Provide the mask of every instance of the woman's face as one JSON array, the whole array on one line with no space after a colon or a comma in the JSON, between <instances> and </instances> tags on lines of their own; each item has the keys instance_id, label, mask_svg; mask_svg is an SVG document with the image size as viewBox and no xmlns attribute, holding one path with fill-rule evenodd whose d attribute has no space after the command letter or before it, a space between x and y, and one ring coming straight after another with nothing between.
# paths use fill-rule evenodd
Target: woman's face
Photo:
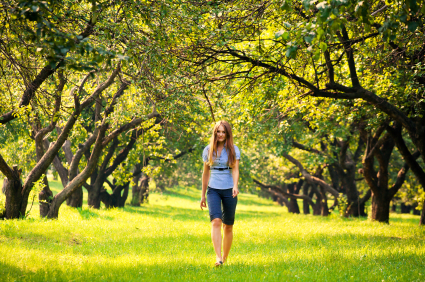
<instances>
[{"instance_id":1,"label":"woman's face","mask_svg":"<svg viewBox=\"0 0 425 282\"><path fill-rule=\"evenodd\" d=\"M226 139L226 133L225 129L223 125L220 125L217 130L217 138L218 142L224 142Z\"/></svg>"}]
</instances>

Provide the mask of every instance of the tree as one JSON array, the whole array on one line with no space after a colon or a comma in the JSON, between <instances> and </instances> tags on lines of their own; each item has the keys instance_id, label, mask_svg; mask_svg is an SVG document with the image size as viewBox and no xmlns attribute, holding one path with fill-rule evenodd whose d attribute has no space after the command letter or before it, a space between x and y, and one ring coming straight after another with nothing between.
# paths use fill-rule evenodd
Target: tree
<instances>
[{"instance_id":1,"label":"tree","mask_svg":"<svg viewBox=\"0 0 425 282\"><path fill-rule=\"evenodd\" d=\"M389 188L389 167L390 159L394 149L395 143L394 139L390 137L388 133L382 137L380 137L385 127L381 125L373 135L369 133L362 126L360 130L362 137L367 144L367 146L363 160L364 176L372 192L372 218L384 222L389 222L390 202L401 187L405 180L407 171L410 169L407 163L405 163L398 173L395 181L393 185ZM374 158L376 158L379 165L379 172L375 172ZM395 126L394 131L402 131L400 126ZM419 157L419 151L412 155L415 159Z\"/></svg>"}]
</instances>

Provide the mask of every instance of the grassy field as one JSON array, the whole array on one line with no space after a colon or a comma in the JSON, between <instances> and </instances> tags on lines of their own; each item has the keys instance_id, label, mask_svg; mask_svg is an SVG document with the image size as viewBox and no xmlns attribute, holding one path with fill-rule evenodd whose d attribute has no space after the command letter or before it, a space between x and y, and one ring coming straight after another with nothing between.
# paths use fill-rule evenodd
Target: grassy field
<instances>
[{"instance_id":1,"label":"grassy field","mask_svg":"<svg viewBox=\"0 0 425 282\"><path fill-rule=\"evenodd\" d=\"M417 226L418 216L391 214L391 225L381 224L364 219L342 219L335 215L327 218L288 214L285 209L254 195L240 194L238 205L234 244L228 262L222 268L213 268L215 258L210 238L209 213L198 208L199 191L189 188L174 188L163 194L151 194L149 203L141 207L127 207L123 209L101 210L61 208L58 220L43 220L38 218L38 206L33 207L29 219L21 220L0 221L0 281L233 281L425 281L425 229Z\"/></svg>"}]
</instances>

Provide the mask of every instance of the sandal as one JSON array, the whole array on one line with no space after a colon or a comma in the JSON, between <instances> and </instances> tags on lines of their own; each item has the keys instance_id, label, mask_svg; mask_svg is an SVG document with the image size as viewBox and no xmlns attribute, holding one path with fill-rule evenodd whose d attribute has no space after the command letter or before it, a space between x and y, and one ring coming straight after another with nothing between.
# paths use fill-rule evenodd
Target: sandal
<instances>
[{"instance_id":1,"label":"sandal","mask_svg":"<svg viewBox=\"0 0 425 282\"><path fill-rule=\"evenodd\" d=\"M215 263L215 267L219 267L223 265L223 263L224 262L220 261Z\"/></svg>"}]
</instances>

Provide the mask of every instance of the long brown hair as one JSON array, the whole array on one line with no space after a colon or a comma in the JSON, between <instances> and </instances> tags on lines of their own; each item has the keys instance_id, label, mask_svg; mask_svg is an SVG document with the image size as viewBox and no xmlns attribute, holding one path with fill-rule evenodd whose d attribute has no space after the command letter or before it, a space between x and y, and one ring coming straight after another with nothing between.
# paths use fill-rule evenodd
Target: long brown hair
<instances>
[{"instance_id":1,"label":"long brown hair","mask_svg":"<svg viewBox=\"0 0 425 282\"><path fill-rule=\"evenodd\" d=\"M210 140L210 144L208 156L208 160L207 164L210 166L212 165L214 161L218 154L217 149L218 138L217 137L217 131L220 125L223 125L226 134L225 147L228 153L228 165L229 167L233 167L236 161L236 156L234 147L233 138L231 127L231 126L227 121L221 120L216 123L214 127L213 133Z\"/></svg>"}]
</instances>

